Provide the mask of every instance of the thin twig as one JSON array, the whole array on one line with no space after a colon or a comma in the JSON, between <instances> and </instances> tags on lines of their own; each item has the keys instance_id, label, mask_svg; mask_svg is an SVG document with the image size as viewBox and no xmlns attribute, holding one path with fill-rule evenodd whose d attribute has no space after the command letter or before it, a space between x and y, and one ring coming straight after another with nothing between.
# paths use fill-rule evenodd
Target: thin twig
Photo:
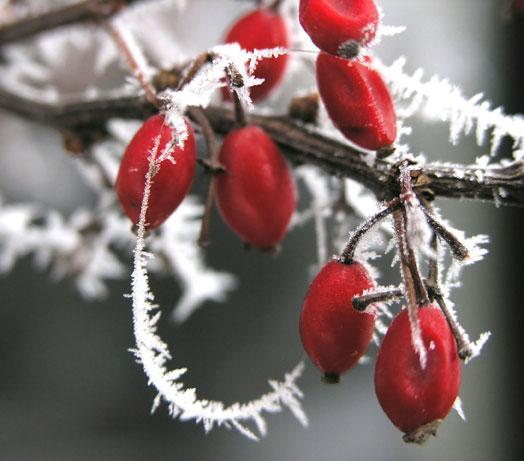
<instances>
[{"instance_id":1,"label":"thin twig","mask_svg":"<svg viewBox=\"0 0 524 461\"><path fill-rule=\"evenodd\" d=\"M368 306L372 304L391 301L400 298L404 296L404 292L399 287L397 289L378 291L359 296L355 296L352 300L353 308L359 311L364 311Z\"/></svg>"},{"instance_id":2,"label":"thin twig","mask_svg":"<svg viewBox=\"0 0 524 461\"><path fill-rule=\"evenodd\" d=\"M219 152L216 143L215 134L203 110L198 107L189 107L188 114L193 120L197 122L200 127L201 131L206 143L209 158L207 163L211 172L211 177L205 204L204 213L202 219L201 230L197 242L202 248L210 244L209 236L210 222L213 203L215 192L215 188L216 174L223 170L223 166L219 162Z\"/></svg>"},{"instance_id":3,"label":"thin twig","mask_svg":"<svg viewBox=\"0 0 524 461\"><path fill-rule=\"evenodd\" d=\"M457 320L447 305L443 296L440 291L433 289L433 297L437 302L444 315L446 318L457 344L458 355L463 360L467 360L473 356L473 351L470 343L463 330L460 326Z\"/></svg>"},{"instance_id":4,"label":"thin twig","mask_svg":"<svg viewBox=\"0 0 524 461\"><path fill-rule=\"evenodd\" d=\"M272 11L276 13L278 13L280 10L281 5L283 0L273 0L273 2L269 4L267 8Z\"/></svg>"},{"instance_id":5,"label":"thin twig","mask_svg":"<svg viewBox=\"0 0 524 461\"><path fill-rule=\"evenodd\" d=\"M338 258L339 262L346 264L350 264L353 259L355 251L362 237L376 224L399 208L400 204L400 200L397 197L388 203L384 208L360 225L351 235L345 247Z\"/></svg>"},{"instance_id":6,"label":"thin twig","mask_svg":"<svg viewBox=\"0 0 524 461\"><path fill-rule=\"evenodd\" d=\"M428 222L433 229L449 246L455 258L462 260L468 258L469 252L465 245L441 222L425 207L421 207L426 217Z\"/></svg>"},{"instance_id":7,"label":"thin twig","mask_svg":"<svg viewBox=\"0 0 524 461\"><path fill-rule=\"evenodd\" d=\"M144 71L141 67L125 37L117 25L110 21L107 21L106 26L115 43L125 59L128 66L140 84L144 91L147 99L153 106L158 107L158 101L156 91L144 73Z\"/></svg>"},{"instance_id":8,"label":"thin twig","mask_svg":"<svg viewBox=\"0 0 524 461\"><path fill-rule=\"evenodd\" d=\"M249 114L246 121L261 127L280 145L291 160L317 165L332 174L353 179L370 189L381 199L390 193L389 180L394 166L390 161L377 159L373 165L365 160L365 156L349 145L336 141L286 117ZM443 165L427 163L423 168L427 181L424 188L432 191L434 196L462 199L468 199L524 208L524 161L520 160L504 166L499 165L483 167L475 165ZM89 130L104 128L107 121L114 118L143 119L156 111L143 96L124 96L111 99L63 101L56 104L30 100L0 88L0 108L29 119L60 128L82 129ZM216 133L228 133L235 125L235 116L232 110L222 107L210 106L204 111Z\"/></svg>"},{"instance_id":9,"label":"thin twig","mask_svg":"<svg viewBox=\"0 0 524 461\"><path fill-rule=\"evenodd\" d=\"M414 272L409 257L408 243L406 237L406 231L405 210L401 209L393 212L395 235L396 233L401 270L402 272L407 300L407 308L411 329L412 341L416 351L419 356L420 363L423 369L427 359L427 353L421 337L420 324L418 317L418 309L422 302L420 296L421 290L419 285L420 281L415 279L415 275L418 274L418 267Z\"/></svg>"},{"instance_id":10,"label":"thin twig","mask_svg":"<svg viewBox=\"0 0 524 461\"><path fill-rule=\"evenodd\" d=\"M0 27L0 46L22 40L30 37L38 33L54 29L63 26L83 22L95 20L100 20L111 16L115 13L123 6L137 0L84 0L71 4L51 9L34 16L25 17Z\"/></svg>"},{"instance_id":11,"label":"thin twig","mask_svg":"<svg viewBox=\"0 0 524 461\"><path fill-rule=\"evenodd\" d=\"M437 234L434 234L431 243L431 247L436 257L431 259L429 265L428 276L426 280L426 286L430 300L435 300L446 318L456 342L459 357L463 360L467 360L474 354L469 340L463 329L455 316L448 307L440 288L439 275L439 262L438 255L439 247ZM422 202L428 213L432 213L432 209L431 204L423 200Z\"/></svg>"}]
</instances>

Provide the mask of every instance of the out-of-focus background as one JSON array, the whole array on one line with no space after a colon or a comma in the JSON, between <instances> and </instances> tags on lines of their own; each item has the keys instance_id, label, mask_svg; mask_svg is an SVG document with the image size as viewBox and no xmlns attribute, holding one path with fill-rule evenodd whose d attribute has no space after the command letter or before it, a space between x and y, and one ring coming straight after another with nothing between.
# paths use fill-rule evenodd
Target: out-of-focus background
<instances>
[{"instance_id":1,"label":"out-of-focus background","mask_svg":"<svg viewBox=\"0 0 524 461\"><path fill-rule=\"evenodd\" d=\"M69 279L54 283L46 274L35 270L29 257L0 280L0 461L139 460L354 460L358 461L501 460L522 460L520 406L522 383L522 290L521 272L523 223L521 211L477 203L438 200L444 215L469 235L483 233L491 235L490 253L482 262L466 269L462 287L453 293L462 323L475 339L485 329L494 333L481 356L463 368L462 398L468 422L462 422L454 411L426 447L408 446L382 412L373 393L373 362L353 369L337 387L321 385L318 371L309 363L300 384L305 394L304 407L311 420L306 430L287 412L269 417L269 435L257 444L221 427L206 435L200 425L171 420L163 407L152 417L149 412L155 394L128 350L133 344L127 281L110 283L111 297L101 302L83 302ZM180 291L171 279L153 278L153 288L166 313L160 332L173 349L176 366L190 367L184 382L198 387L200 396L230 402L252 398L267 391L267 378L279 378L303 356L297 328L300 308L316 255L313 226L296 229L286 238L282 252L273 257L244 249L215 213L212 222L212 244L207 251L211 265L238 274L241 284L226 305L209 303L179 327L168 322L168 313ZM387 24L408 26L406 33L383 41L376 52L387 64L400 55L408 57L408 69L424 68L427 75L439 74L456 83L470 96L482 91L496 105L503 105L508 113L523 112L522 19L502 20L503 1L495 0L423 0L381 0ZM0 112L0 190L7 202L36 201L67 212L92 200L54 131ZM188 55L220 41L227 24L250 6L249 2L190 0L187 16L164 17L178 34L186 36ZM483 152L469 137L453 148L448 142L448 125L416 122L410 142L415 152L424 151L431 159L471 162ZM91 69L84 69L80 50L68 58L65 86L89 77ZM193 189L203 195L208 180L199 174ZM115 82L126 74L117 69L112 77Z\"/></svg>"}]
</instances>

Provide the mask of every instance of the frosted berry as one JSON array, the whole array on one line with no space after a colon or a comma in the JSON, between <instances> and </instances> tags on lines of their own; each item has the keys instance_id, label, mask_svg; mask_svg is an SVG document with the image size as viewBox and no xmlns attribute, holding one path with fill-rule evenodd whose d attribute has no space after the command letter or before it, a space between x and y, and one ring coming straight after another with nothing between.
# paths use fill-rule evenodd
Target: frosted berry
<instances>
[{"instance_id":1,"label":"frosted berry","mask_svg":"<svg viewBox=\"0 0 524 461\"><path fill-rule=\"evenodd\" d=\"M275 11L265 8L259 8L248 14L243 16L236 21L228 32L225 38L225 43L232 43L237 42L244 49L251 51L255 49L261 49L278 47L289 48L289 38L285 19ZM281 80L284 74L288 59L287 55L282 55L276 58L267 58L259 61L254 73L254 77L265 79L262 84L250 88L250 94L253 101L263 100ZM230 97L227 88L222 92L225 98Z\"/></svg>"},{"instance_id":2,"label":"frosted berry","mask_svg":"<svg viewBox=\"0 0 524 461\"><path fill-rule=\"evenodd\" d=\"M122 207L127 215L134 224L138 224L145 183L145 178L149 168L149 154L153 148L156 139L160 134L160 141L157 156L161 155L164 149L173 138L173 131L162 115L154 115L145 121L128 145L121 162L115 186ZM146 219L147 228L152 229L157 227L168 218L179 205L186 195L193 181L196 159L196 144L191 123L187 122L188 137L182 149L176 147L171 155L176 163L166 160L162 162L158 173L154 176Z\"/></svg>"},{"instance_id":3,"label":"frosted berry","mask_svg":"<svg viewBox=\"0 0 524 461\"><path fill-rule=\"evenodd\" d=\"M406 434L405 441L422 443L430 434L434 434L439 423L448 413L457 397L461 378L461 372L456 343L446 319L440 310L432 305L417 309L423 343L427 351L427 359L426 368L422 368L419 358L412 344L410 325L407 309L402 310L392 322L383 340L378 353L375 370L375 390L380 404L392 423Z\"/></svg>"},{"instance_id":4,"label":"frosted berry","mask_svg":"<svg viewBox=\"0 0 524 461\"><path fill-rule=\"evenodd\" d=\"M327 382L337 382L339 375L345 372L353 366L365 352L373 336L375 317L374 313L357 311L352 306L352 298L359 295L366 290L374 287L374 281L362 264L355 262L347 264L334 260L327 263L316 276L308 290L302 309L300 320L300 336L305 350L312 361L324 374Z\"/></svg>"},{"instance_id":5,"label":"frosted berry","mask_svg":"<svg viewBox=\"0 0 524 461\"><path fill-rule=\"evenodd\" d=\"M300 0L299 19L302 26L311 39L321 50L334 55L338 55L350 58L358 54L360 46L365 46L375 37L379 19L379 14L374 0Z\"/></svg>"},{"instance_id":6,"label":"frosted berry","mask_svg":"<svg viewBox=\"0 0 524 461\"><path fill-rule=\"evenodd\" d=\"M330 118L335 125L347 139L364 148L372 150L387 149L395 141L397 133L395 108L389 92L379 72L370 67L370 59L365 63L343 59L321 52L317 58L316 67L316 76L319 93Z\"/></svg>"},{"instance_id":7,"label":"frosted berry","mask_svg":"<svg viewBox=\"0 0 524 461\"><path fill-rule=\"evenodd\" d=\"M291 170L276 145L262 128L250 125L231 131L225 138L218 158L227 171L216 176L216 198L219 209L224 220L245 242L263 250L273 250L283 239L296 205L296 192Z\"/></svg>"}]
</instances>

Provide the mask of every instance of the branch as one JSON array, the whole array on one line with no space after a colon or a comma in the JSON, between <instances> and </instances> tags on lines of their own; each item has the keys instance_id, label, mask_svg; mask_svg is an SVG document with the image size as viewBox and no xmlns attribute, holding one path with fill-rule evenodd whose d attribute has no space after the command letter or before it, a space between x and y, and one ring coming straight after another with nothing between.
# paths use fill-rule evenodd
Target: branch
<instances>
[{"instance_id":1,"label":"branch","mask_svg":"<svg viewBox=\"0 0 524 461\"><path fill-rule=\"evenodd\" d=\"M0 27L0 46L27 38L39 33L63 26L93 20L98 20L109 17L119 10L123 6L129 4L137 0L84 0L68 5L38 13L37 15L26 17Z\"/></svg>"},{"instance_id":2,"label":"branch","mask_svg":"<svg viewBox=\"0 0 524 461\"><path fill-rule=\"evenodd\" d=\"M290 159L297 162L315 164L335 175L354 179L370 189L381 199L391 187L390 180L394 166L390 161L378 159L372 164L357 150L343 143L331 139L287 117L267 116L248 114L248 122L259 125L283 148ZM413 187L431 191L435 196L486 201L500 205L524 207L524 161L517 161L504 166L491 166L461 165L430 163L423 166L423 180L415 182ZM34 101L10 93L0 87L0 108L32 120L58 128L88 130L99 130L104 128L106 122L112 118L143 119L156 110L142 97L131 96L109 99L72 101L55 104ZM226 133L235 126L234 111L220 107L211 106L204 110L210 124L217 133Z\"/></svg>"}]
</instances>

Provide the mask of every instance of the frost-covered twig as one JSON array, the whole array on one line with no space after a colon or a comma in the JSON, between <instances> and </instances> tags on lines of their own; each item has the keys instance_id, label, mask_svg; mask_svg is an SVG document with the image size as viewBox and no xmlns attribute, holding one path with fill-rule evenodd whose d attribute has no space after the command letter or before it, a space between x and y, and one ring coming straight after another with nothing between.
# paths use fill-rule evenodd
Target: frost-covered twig
<instances>
[{"instance_id":1,"label":"frost-covered twig","mask_svg":"<svg viewBox=\"0 0 524 461\"><path fill-rule=\"evenodd\" d=\"M124 4L130 4L138 0L84 0L49 10L35 13L9 23L0 27L0 45L2 45L25 39L39 33L59 27L92 20L99 20L112 15Z\"/></svg>"},{"instance_id":2,"label":"frost-covered twig","mask_svg":"<svg viewBox=\"0 0 524 461\"><path fill-rule=\"evenodd\" d=\"M157 334L157 323L160 317L158 307L153 304L154 297L150 289L147 268L147 260L152 256L145 252L145 221L154 171L159 166L155 163L156 151L150 152L150 167L145 179L145 185L134 253L134 269L132 275L132 291L134 331L136 343L135 355L142 365L151 385L159 392L152 409L156 409L163 399L168 405L171 416L186 420L194 420L203 424L207 432L215 426L223 426L236 429L249 438L255 440L267 433L267 425L262 413L275 413L287 406L303 425L307 425L307 418L300 404L302 393L296 385L296 381L300 376L304 367L301 363L286 375L283 382L269 381L273 391L257 399L243 404L238 403L228 406L221 402L197 399L196 389L185 388L179 379L188 369L182 368L169 371L166 362L172 358L167 346ZM254 423L257 433L246 426L246 422Z\"/></svg>"},{"instance_id":3,"label":"frost-covered twig","mask_svg":"<svg viewBox=\"0 0 524 461\"><path fill-rule=\"evenodd\" d=\"M377 159L374 164L369 164L361 153L346 144L334 140L290 119L284 117L249 114L248 121L262 127L285 151L292 159L321 166L329 172L353 179L380 195L386 190L391 164L384 160ZM424 166L424 172L428 181L427 186L436 196L487 201L500 205L524 207L524 161L516 161L509 164L488 166L429 163ZM144 97L125 96L112 99L78 100L58 104L32 100L12 93L0 88L0 107L20 116L53 126L73 129L82 128L88 130L104 127L108 120L115 118L134 119L150 115L154 110ZM216 133L227 133L234 125L234 113L229 109L209 105L204 111Z\"/></svg>"}]
</instances>

